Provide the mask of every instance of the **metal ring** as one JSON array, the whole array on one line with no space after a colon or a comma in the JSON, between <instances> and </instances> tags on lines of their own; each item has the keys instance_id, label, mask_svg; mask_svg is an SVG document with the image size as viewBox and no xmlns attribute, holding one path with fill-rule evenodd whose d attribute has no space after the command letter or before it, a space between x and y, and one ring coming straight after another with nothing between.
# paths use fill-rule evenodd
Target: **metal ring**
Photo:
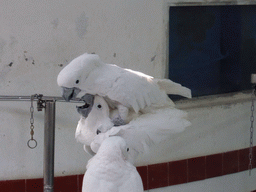
<instances>
[{"instance_id":1,"label":"metal ring","mask_svg":"<svg viewBox=\"0 0 256 192\"><path fill-rule=\"evenodd\" d=\"M30 139L29 141L28 139L27 145L29 148L34 149L36 146L37 148L37 141L34 139ZM33 144L34 142L34 146L31 146L31 144ZM32 143L30 142L35 141Z\"/></svg>"}]
</instances>

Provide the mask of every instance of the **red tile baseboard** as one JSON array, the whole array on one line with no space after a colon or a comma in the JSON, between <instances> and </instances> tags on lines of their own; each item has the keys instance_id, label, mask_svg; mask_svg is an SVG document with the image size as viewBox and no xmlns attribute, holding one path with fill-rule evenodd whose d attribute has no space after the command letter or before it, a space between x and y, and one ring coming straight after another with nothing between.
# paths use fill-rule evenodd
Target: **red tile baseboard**
<instances>
[{"instance_id":1,"label":"red tile baseboard","mask_svg":"<svg viewBox=\"0 0 256 192\"><path fill-rule=\"evenodd\" d=\"M205 156L198 157L182 160L163 163L150 165L146 166L137 167L138 172L141 176L145 190L164 187L180 184L216 177L239 172L244 171L248 169L249 159L248 161L249 148L238 150L233 151ZM0 186L1 192L43 192L43 179L39 178L39 179L10 180L4 181L0 181ZM81 192L82 186L83 174L75 175L59 177L56 177L54 181L54 192L68 192L72 191L77 192ZM254 158L252 164L253 168L256 168L256 158ZM253 157L256 157L256 145L253 148ZM251 192L256 192L255 190Z\"/></svg>"},{"instance_id":2,"label":"red tile baseboard","mask_svg":"<svg viewBox=\"0 0 256 192\"><path fill-rule=\"evenodd\" d=\"M205 174L206 170L205 165L206 164L205 161L206 157L204 156L200 157L199 157L188 159L188 175L187 173L188 178L188 182L198 181L200 180L204 180L206 178Z\"/></svg>"},{"instance_id":3,"label":"red tile baseboard","mask_svg":"<svg viewBox=\"0 0 256 192\"><path fill-rule=\"evenodd\" d=\"M181 160L179 161L169 162L169 185L176 185L186 183L188 182L188 160Z\"/></svg>"},{"instance_id":4,"label":"red tile baseboard","mask_svg":"<svg viewBox=\"0 0 256 192\"><path fill-rule=\"evenodd\" d=\"M159 163L161 164L148 165L148 188L146 189L151 189L164 187L169 186L169 176L168 171L169 163Z\"/></svg>"},{"instance_id":5,"label":"red tile baseboard","mask_svg":"<svg viewBox=\"0 0 256 192\"><path fill-rule=\"evenodd\" d=\"M25 180L8 180L6 181L0 181L0 186L1 192L11 192L9 191L16 192L25 192Z\"/></svg>"},{"instance_id":6,"label":"red tile baseboard","mask_svg":"<svg viewBox=\"0 0 256 192\"><path fill-rule=\"evenodd\" d=\"M231 174L233 173L237 173L239 169L239 160L238 158L239 150L235 150L237 151L234 151L223 153L223 175Z\"/></svg>"},{"instance_id":7,"label":"red tile baseboard","mask_svg":"<svg viewBox=\"0 0 256 192\"><path fill-rule=\"evenodd\" d=\"M223 154L221 153L219 154L217 154L206 156L206 178L209 178L221 176L223 175Z\"/></svg>"}]
</instances>

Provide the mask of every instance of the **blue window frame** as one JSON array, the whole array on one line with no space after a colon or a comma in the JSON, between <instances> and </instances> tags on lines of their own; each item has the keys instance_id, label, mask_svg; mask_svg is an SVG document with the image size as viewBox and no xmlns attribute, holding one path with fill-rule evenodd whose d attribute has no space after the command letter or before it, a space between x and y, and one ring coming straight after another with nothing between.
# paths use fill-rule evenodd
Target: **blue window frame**
<instances>
[{"instance_id":1,"label":"blue window frame","mask_svg":"<svg viewBox=\"0 0 256 192\"><path fill-rule=\"evenodd\" d=\"M217 94L246 90L251 88L250 79L250 73L256 73L256 5L245 6L236 5L234 6L200 6L178 7L170 7L169 16L169 78L174 81L178 82L192 90L192 96L199 96Z\"/></svg>"}]
</instances>

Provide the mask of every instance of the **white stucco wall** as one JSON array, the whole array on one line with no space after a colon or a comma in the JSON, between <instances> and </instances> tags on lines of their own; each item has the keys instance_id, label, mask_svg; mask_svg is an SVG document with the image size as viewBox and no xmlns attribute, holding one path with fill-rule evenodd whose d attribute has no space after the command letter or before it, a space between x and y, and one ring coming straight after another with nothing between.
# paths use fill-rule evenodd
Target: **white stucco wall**
<instances>
[{"instance_id":1,"label":"white stucco wall","mask_svg":"<svg viewBox=\"0 0 256 192\"><path fill-rule=\"evenodd\" d=\"M49 96L60 96L60 90L57 85L56 80L59 71L75 57L85 52L95 52L106 62L140 71L158 78L163 78L166 74L166 63L168 8L171 1L157 0L86 0L82 1L76 0L55 0L43 1L21 0L3 0L0 7L0 95L28 95L39 93ZM152 152L139 158L137 165L143 165L199 156L239 149L249 147L249 130L250 102L246 99L249 95L242 95L245 101L234 101L231 105L224 101L215 106L210 104L213 99L207 99L203 101L194 101L176 105L180 107L186 109L192 124L186 131L175 136L170 140L152 148ZM29 102L13 102L1 101L0 109L0 180L34 178L43 177L43 128L44 113L35 111L35 133L34 137L38 142L38 147L32 150L27 147L26 143L30 137L29 122ZM84 153L82 145L76 142L74 136L76 125L79 118L75 108L76 104L66 103L57 103L56 114L55 175L60 176L84 173L86 164L90 156ZM241 177L232 177L232 181L236 182ZM210 186L220 182L213 179ZM207 104L200 108L200 102ZM186 184L181 190L186 191ZM195 106L189 107L195 102Z\"/></svg>"}]
</instances>

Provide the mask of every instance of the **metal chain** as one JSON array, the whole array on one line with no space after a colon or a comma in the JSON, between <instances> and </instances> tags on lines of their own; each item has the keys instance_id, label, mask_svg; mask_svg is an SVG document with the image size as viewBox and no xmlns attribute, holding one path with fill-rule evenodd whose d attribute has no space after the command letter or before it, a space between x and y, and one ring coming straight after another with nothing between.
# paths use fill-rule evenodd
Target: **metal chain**
<instances>
[{"instance_id":1,"label":"metal chain","mask_svg":"<svg viewBox=\"0 0 256 192\"><path fill-rule=\"evenodd\" d=\"M33 138L34 134L34 118L33 113L34 115L34 109L33 104L34 98L38 96L36 93L35 95L31 95L31 99L30 114L31 114L30 121L30 131L31 139L28 140L27 144L29 148L34 149L37 145L37 141Z\"/></svg>"},{"instance_id":2,"label":"metal chain","mask_svg":"<svg viewBox=\"0 0 256 192\"><path fill-rule=\"evenodd\" d=\"M253 88L251 98L252 102L251 109L251 115L250 120L251 124L250 129L250 141L249 156L249 167L248 165L249 172L250 177L251 175L251 171L253 167L252 168L253 154L253 135L254 127L253 129L254 117L254 102L256 95L256 86L253 86Z\"/></svg>"}]
</instances>

